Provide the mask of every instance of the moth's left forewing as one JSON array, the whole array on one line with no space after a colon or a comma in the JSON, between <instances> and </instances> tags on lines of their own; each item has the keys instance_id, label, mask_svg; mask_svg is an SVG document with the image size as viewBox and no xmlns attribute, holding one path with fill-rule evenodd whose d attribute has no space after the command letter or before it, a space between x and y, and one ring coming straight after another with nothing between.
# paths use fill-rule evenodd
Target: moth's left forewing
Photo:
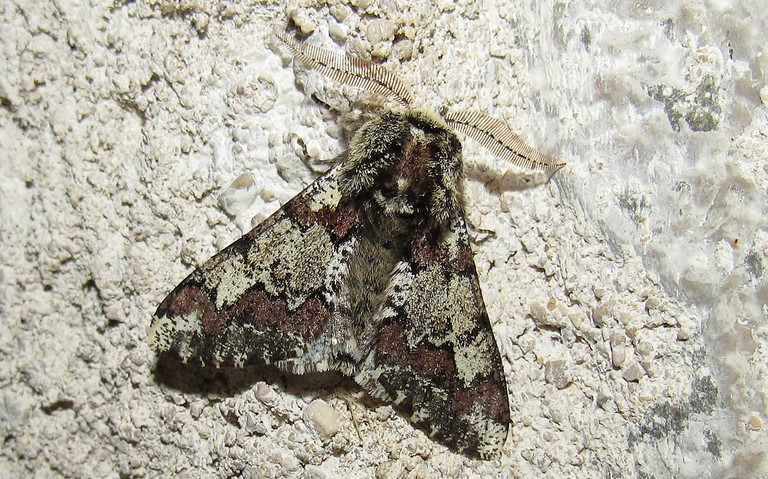
<instances>
[{"instance_id":1,"label":"moth's left forewing","mask_svg":"<svg viewBox=\"0 0 768 479\"><path fill-rule=\"evenodd\" d=\"M214 256L180 283L158 307L148 331L148 343L156 351L192 364L217 367L240 366L261 362L275 363L295 372L303 372L309 368L297 361L320 343L327 354L310 362L311 370L326 370L334 367L328 344L337 328L330 323L333 298L337 296L339 267L346 242L352 241L357 223L356 213L340 203L342 199L338 184L338 167L335 167L300 193L274 214L238 240Z\"/></svg>"},{"instance_id":2,"label":"moth's left forewing","mask_svg":"<svg viewBox=\"0 0 768 479\"><path fill-rule=\"evenodd\" d=\"M510 418L506 384L499 352L484 304L463 217L457 217L439 238L427 233L417 234L413 240L409 259L399 264L393 276L378 331L371 351L359 370L356 380L376 397L393 402L397 408L426 430L429 435L460 451L486 459L499 457L508 433Z\"/></svg>"}]
</instances>

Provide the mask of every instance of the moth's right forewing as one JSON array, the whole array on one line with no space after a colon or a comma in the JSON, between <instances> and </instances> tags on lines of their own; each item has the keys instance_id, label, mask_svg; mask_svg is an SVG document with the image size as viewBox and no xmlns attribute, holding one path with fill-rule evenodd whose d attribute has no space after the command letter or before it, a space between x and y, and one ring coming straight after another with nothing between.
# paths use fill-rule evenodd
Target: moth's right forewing
<instances>
[{"instance_id":1,"label":"moth's right forewing","mask_svg":"<svg viewBox=\"0 0 768 479\"><path fill-rule=\"evenodd\" d=\"M510 426L509 402L501 358L484 304L463 217L457 217L447 233L439 237L416 232L408 260L395 271L372 343L370 355L360 364L356 380L372 395L383 400L392 401L397 409L409 416L411 420L425 428L427 433L452 448L480 458L493 459L500 457Z\"/></svg>"}]
</instances>

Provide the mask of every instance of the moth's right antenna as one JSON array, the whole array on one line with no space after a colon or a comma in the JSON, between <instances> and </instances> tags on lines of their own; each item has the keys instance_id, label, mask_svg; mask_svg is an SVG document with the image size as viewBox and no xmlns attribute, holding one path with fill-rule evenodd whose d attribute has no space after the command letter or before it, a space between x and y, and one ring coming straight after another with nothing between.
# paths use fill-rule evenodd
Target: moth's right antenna
<instances>
[{"instance_id":1,"label":"moth's right antenna","mask_svg":"<svg viewBox=\"0 0 768 479\"><path fill-rule=\"evenodd\" d=\"M333 80L367 90L394 99L404 106L410 106L412 102L412 94L398 76L382 67L373 63L348 55L339 55L328 50L311 45L300 43L289 37L283 32L276 29L275 35L291 52L296 59Z\"/></svg>"},{"instance_id":2,"label":"moth's right antenna","mask_svg":"<svg viewBox=\"0 0 768 479\"><path fill-rule=\"evenodd\" d=\"M539 152L525 143L521 137L512 131L506 123L498 119L477 111L461 111L445 115L444 119L447 123L480 143L497 156L517 166L532 169L538 169L554 172L565 166L564 162L559 162L555 159Z\"/></svg>"}]
</instances>

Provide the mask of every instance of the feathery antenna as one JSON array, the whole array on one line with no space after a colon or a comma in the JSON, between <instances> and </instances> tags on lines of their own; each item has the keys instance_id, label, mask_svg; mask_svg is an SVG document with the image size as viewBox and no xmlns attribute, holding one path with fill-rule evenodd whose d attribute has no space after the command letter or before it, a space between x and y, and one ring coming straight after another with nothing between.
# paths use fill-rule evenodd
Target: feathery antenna
<instances>
[{"instance_id":1,"label":"feathery antenna","mask_svg":"<svg viewBox=\"0 0 768 479\"><path fill-rule=\"evenodd\" d=\"M393 99L405 106L410 106L412 102L412 94L408 88L397 75L378 65L350 55L339 55L328 50L311 45L302 44L287 36L284 32L276 30L275 35L289 49L296 59L333 80L370 91Z\"/></svg>"},{"instance_id":2,"label":"feathery antenna","mask_svg":"<svg viewBox=\"0 0 768 479\"><path fill-rule=\"evenodd\" d=\"M548 170L554 172L562 168L565 164L539 152L526 144L521 137L511 130L505 122L477 111L460 111L445 115L444 120L451 126L477 141L497 156L517 166L532 169Z\"/></svg>"},{"instance_id":3,"label":"feathery antenna","mask_svg":"<svg viewBox=\"0 0 768 479\"><path fill-rule=\"evenodd\" d=\"M298 42L276 28L274 34L291 52L296 59L333 80L370 91L395 100L407 108L413 103L411 91L397 75L378 65L350 55L340 55L319 47ZM477 141L500 158L520 167L554 172L566 165L530 147L505 122L477 111L460 111L448 114L443 118L449 125Z\"/></svg>"}]
</instances>

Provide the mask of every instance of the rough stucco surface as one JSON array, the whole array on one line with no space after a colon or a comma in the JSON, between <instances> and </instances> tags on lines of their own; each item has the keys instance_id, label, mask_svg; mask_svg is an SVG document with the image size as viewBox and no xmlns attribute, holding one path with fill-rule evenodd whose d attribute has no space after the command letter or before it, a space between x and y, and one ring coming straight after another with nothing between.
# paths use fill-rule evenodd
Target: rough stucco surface
<instances>
[{"instance_id":1,"label":"rough stucco surface","mask_svg":"<svg viewBox=\"0 0 768 479\"><path fill-rule=\"evenodd\" d=\"M765 51L766 9L757 2L463 2L414 3L405 1L295 2L295 6L159 1L115 3L5 2L0 6L0 423L1 477L519 477L756 478L768 475L766 390L768 274L768 56ZM544 185L533 174L512 174L474 143L465 141L472 233L481 282L508 379L514 427L501 462L473 462L433 442L388 406L370 399L350 381L335 375L289 376L267 368L227 371L194 370L157 360L145 343L145 329L158 302L193 268L275 210L317 176L316 163L344 149L337 118L310 97L339 99L339 88L314 76L298 75L269 38L272 27L288 18L316 44L385 62L411 84L420 107L476 108L506 119L536 147L569 163Z\"/></svg>"}]
</instances>

